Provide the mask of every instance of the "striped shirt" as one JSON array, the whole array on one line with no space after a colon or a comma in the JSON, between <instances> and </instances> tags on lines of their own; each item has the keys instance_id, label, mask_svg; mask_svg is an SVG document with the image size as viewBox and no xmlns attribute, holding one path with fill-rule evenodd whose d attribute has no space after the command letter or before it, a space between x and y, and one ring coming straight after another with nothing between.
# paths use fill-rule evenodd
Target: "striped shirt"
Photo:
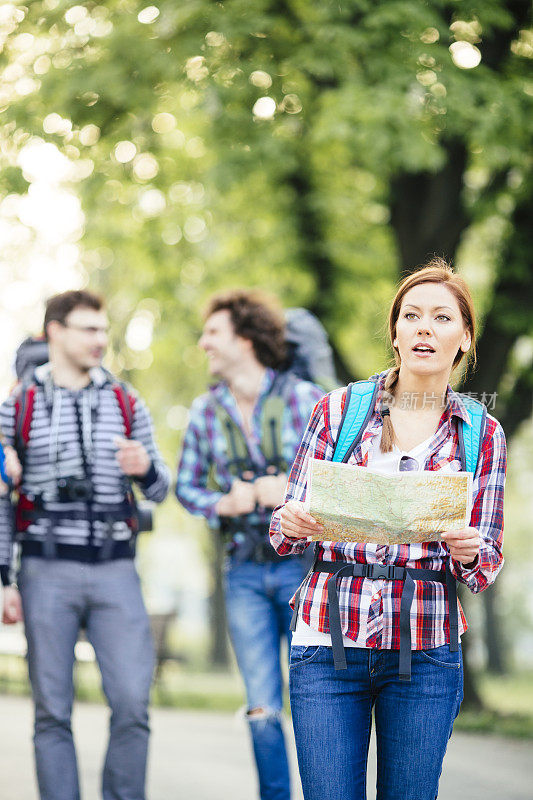
<instances>
[{"instance_id":1,"label":"striped shirt","mask_svg":"<svg viewBox=\"0 0 533 800\"><path fill-rule=\"evenodd\" d=\"M250 435L245 433L242 417L234 397L226 383L222 382L210 387L209 391L196 399L192 404L189 423L184 439L177 477L176 496L185 508L193 514L204 516L213 527L219 523L215 508L220 499L230 491L233 478L228 465L227 441L216 414L217 403L222 406L245 438L252 463L260 475L266 464L266 459L261 449L262 427L262 414L265 401L272 389L277 373L271 369L266 369L252 417ZM282 455L287 464L292 464L313 407L324 393L311 382L295 380L285 402L281 426ZM268 528L271 510L258 508L245 518L249 526ZM209 487L209 475L213 473L219 491Z\"/></svg>"},{"instance_id":2,"label":"striped shirt","mask_svg":"<svg viewBox=\"0 0 533 800\"><path fill-rule=\"evenodd\" d=\"M439 542L391 546L371 544L321 542L316 546L320 560L381 564L443 571L449 560L453 575L475 593L481 591L494 581L503 564L503 502L506 462L506 448L503 430L494 418L488 415L473 485L473 502L470 525L479 531L481 541L480 552L469 568L450 558L446 544ZM402 582L362 578L342 577L338 581L342 633L361 646L383 649L398 649L400 640L399 619ZM291 499L304 501L306 493L306 476L309 457L331 461L339 428L347 389L339 389L326 396L316 406L302 441L290 474L285 502ZM413 649L434 648L449 642L448 606L444 584L416 580L416 589L411 611L411 640ZM448 386L445 408L431 442L424 466L424 470L462 469L458 436L459 419L469 425L469 417L460 397ZM329 633L329 624L327 604L326 573L314 572L305 581L301 592L300 612L305 623L317 631ZM380 434L383 422L380 412L381 392L378 392L374 411L348 463L366 467L373 440ZM272 515L270 534L273 545L280 554L301 553L308 545L307 541L288 538L281 533L279 507ZM466 631L466 620L460 608L459 633ZM376 377L382 390L387 372Z\"/></svg>"},{"instance_id":3,"label":"striped shirt","mask_svg":"<svg viewBox=\"0 0 533 800\"><path fill-rule=\"evenodd\" d=\"M78 412L83 436L83 446L91 480L93 495L92 507L95 512L101 512L124 501L129 485L116 460L115 437L126 437L125 423L110 376L102 369L91 370L91 382L79 392L53 385L48 363L35 371L35 397L28 443L24 451L24 466L21 493L27 496L40 495L47 509L88 516L87 504L83 502L58 502L58 479L72 477L84 478L83 456L79 433ZM130 438L143 444L152 460L148 472L142 479L134 479L148 500L161 503L169 490L170 474L155 445L150 415L144 403L136 397ZM125 521L114 521L110 532L107 523L95 519L91 525L87 518L70 520L66 517L53 523L53 539L56 544L99 548L109 533L114 541L130 541L131 529ZM0 566L5 583L7 568L11 562L14 524L9 498L0 497ZM15 396L13 393L0 407L0 426L7 444L13 444L15 431ZM22 543L44 542L49 528L49 521L43 518L33 521L21 536Z\"/></svg>"}]
</instances>

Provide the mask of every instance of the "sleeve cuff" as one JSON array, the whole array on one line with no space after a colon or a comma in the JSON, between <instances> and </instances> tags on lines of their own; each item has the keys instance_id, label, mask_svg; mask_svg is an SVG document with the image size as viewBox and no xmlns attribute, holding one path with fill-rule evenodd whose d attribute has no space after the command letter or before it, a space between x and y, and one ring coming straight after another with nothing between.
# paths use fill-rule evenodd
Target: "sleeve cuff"
<instances>
[{"instance_id":1,"label":"sleeve cuff","mask_svg":"<svg viewBox=\"0 0 533 800\"><path fill-rule=\"evenodd\" d=\"M472 563L468 565L464 565L460 562L450 559L451 563L451 570L453 575L459 580L468 584L469 580L476 575L479 568L480 559L478 554Z\"/></svg>"},{"instance_id":2,"label":"sleeve cuff","mask_svg":"<svg viewBox=\"0 0 533 800\"><path fill-rule=\"evenodd\" d=\"M210 500L209 506L206 507L205 512L205 517L211 527L216 527L219 523L219 516L216 511L216 507L218 503L224 495L222 492L218 493L218 492L213 494Z\"/></svg>"},{"instance_id":3,"label":"sleeve cuff","mask_svg":"<svg viewBox=\"0 0 533 800\"><path fill-rule=\"evenodd\" d=\"M6 565L2 565L4 566L0 566L0 575L1 581L3 586L7 586L11 584L10 577L10 567Z\"/></svg>"},{"instance_id":4,"label":"sleeve cuff","mask_svg":"<svg viewBox=\"0 0 533 800\"><path fill-rule=\"evenodd\" d=\"M139 484L145 489L149 487L155 483L157 479L158 475L153 461L151 461L149 469L145 475L138 479Z\"/></svg>"}]
</instances>

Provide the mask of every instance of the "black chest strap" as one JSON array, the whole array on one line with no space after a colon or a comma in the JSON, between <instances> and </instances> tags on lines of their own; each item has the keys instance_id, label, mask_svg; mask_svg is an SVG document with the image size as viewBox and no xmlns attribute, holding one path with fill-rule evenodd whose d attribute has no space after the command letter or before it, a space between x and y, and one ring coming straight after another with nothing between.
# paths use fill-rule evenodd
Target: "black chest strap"
<instances>
[{"instance_id":1,"label":"black chest strap","mask_svg":"<svg viewBox=\"0 0 533 800\"><path fill-rule=\"evenodd\" d=\"M327 582L329 626L334 664L336 670L342 670L347 668L342 632L337 584L337 577L354 577L403 581L400 612L399 680L407 682L411 680L411 636L410 613L415 590L415 580L438 582L446 585L449 605L450 651L457 652L459 647L458 628L458 612L456 588L456 582L448 566L445 570L416 569L390 565L319 561L315 561L308 575L315 571L330 573ZM301 590L305 582L297 590L291 626L291 630L295 630L299 609Z\"/></svg>"}]
</instances>

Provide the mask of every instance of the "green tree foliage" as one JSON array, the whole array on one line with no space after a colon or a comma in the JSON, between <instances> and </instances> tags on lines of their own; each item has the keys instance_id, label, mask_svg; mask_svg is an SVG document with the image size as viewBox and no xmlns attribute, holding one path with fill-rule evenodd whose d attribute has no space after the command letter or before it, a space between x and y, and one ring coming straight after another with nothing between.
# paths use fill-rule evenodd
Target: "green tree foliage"
<instances>
[{"instance_id":1,"label":"green tree foliage","mask_svg":"<svg viewBox=\"0 0 533 800\"><path fill-rule=\"evenodd\" d=\"M382 335L383 309L399 268L411 268L435 251L453 259L465 229L479 239L477 250L493 267L482 285L488 295L497 283L498 251L514 229L512 213L522 194L528 167L531 35L526 28L528 3L365 2L323 3L279 2L165 2L146 8L131 0L77 4L49 0L14 7L22 17L7 38L3 58L33 80L36 90L17 99L15 90L4 113L21 147L27 134L43 136L92 170L80 184L87 220L84 253L94 281L114 299L125 321L139 298L148 295L163 305L158 339L179 338L191 366L197 366L186 331L196 329L196 306L219 285L253 283L276 289L284 299L305 303L318 311L332 335L346 374L364 375L383 359ZM501 230L484 253L484 224ZM500 301L494 316L509 319L508 309ZM121 148L119 142L132 142L134 156Z\"/></svg>"}]
</instances>

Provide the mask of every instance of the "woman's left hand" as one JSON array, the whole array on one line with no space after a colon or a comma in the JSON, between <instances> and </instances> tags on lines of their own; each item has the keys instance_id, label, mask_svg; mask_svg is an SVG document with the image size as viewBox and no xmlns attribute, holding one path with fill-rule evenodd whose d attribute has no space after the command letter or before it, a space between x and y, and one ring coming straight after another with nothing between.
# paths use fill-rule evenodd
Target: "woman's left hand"
<instances>
[{"instance_id":1,"label":"woman's left hand","mask_svg":"<svg viewBox=\"0 0 533 800\"><path fill-rule=\"evenodd\" d=\"M447 544L451 557L455 560L463 564L468 565L475 561L480 549L480 536L478 530L473 527L470 527L459 530L450 531L442 533L442 539Z\"/></svg>"}]
</instances>

